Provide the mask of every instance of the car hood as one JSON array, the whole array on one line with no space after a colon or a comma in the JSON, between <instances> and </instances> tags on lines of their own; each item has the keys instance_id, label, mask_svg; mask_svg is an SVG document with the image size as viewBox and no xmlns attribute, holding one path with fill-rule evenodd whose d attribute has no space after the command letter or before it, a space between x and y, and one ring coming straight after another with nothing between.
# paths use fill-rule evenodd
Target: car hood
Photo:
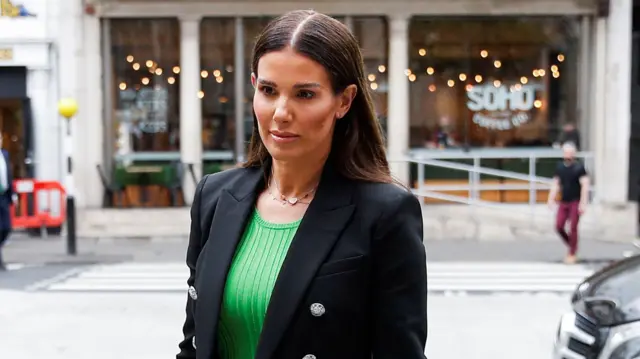
<instances>
[{"instance_id":1,"label":"car hood","mask_svg":"<svg viewBox=\"0 0 640 359\"><path fill-rule=\"evenodd\" d=\"M598 271L580 283L573 295L572 301L575 312L583 313L594 319L599 325L608 326L613 326L640 320L640 254L613 263Z\"/></svg>"}]
</instances>

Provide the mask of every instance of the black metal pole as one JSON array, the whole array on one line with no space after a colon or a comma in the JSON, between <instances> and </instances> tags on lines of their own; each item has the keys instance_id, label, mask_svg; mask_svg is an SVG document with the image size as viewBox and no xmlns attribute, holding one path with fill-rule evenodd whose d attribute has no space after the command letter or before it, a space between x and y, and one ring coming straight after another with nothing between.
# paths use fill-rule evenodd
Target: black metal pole
<instances>
[{"instance_id":1,"label":"black metal pole","mask_svg":"<svg viewBox=\"0 0 640 359\"><path fill-rule=\"evenodd\" d=\"M67 255L76 255L77 251L76 240L76 232L75 205L75 201L73 196L67 196L66 207L67 205Z\"/></svg>"},{"instance_id":2,"label":"black metal pole","mask_svg":"<svg viewBox=\"0 0 640 359\"><path fill-rule=\"evenodd\" d=\"M72 144L71 127L70 118L67 121L67 134L66 138L67 144L66 148L67 150L67 189L66 187L67 195L66 205L67 223L67 255L76 255L77 251L76 232L76 215L74 195L72 149Z\"/></svg>"}]
</instances>

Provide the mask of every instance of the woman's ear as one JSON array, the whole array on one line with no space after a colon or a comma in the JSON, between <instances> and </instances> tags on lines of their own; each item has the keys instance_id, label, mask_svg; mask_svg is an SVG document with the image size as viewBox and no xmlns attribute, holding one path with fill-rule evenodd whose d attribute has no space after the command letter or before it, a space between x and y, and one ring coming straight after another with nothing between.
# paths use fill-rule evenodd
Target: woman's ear
<instances>
[{"instance_id":1,"label":"woman's ear","mask_svg":"<svg viewBox=\"0 0 640 359\"><path fill-rule=\"evenodd\" d=\"M353 84L348 86L347 86L340 96L339 101L340 99L339 106L336 116L339 119L345 116L347 112L348 112L357 93L357 86Z\"/></svg>"},{"instance_id":2,"label":"woman's ear","mask_svg":"<svg viewBox=\"0 0 640 359\"><path fill-rule=\"evenodd\" d=\"M257 78L255 74L255 73L252 72L251 75L251 83L255 90L256 87L257 79Z\"/></svg>"}]
</instances>

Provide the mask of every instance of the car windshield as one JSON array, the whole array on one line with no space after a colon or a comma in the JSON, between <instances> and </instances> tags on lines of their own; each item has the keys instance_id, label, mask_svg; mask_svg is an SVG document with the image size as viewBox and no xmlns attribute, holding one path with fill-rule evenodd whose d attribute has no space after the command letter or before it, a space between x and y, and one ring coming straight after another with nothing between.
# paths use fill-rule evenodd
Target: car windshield
<instances>
[{"instance_id":1,"label":"car windshield","mask_svg":"<svg viewBox=\"0 0 640 359\"><path fill-rule=\"evenodd\" d=\"M617 262L596 274L592 277L588 279L589 286L585 291L584 295L588 297L602 297L611 299L617 302L619 310L626 312L626 316L630 315L637 317L639 313L637 308L640 303L640 255Z\"/></svg>"}]
</instances>

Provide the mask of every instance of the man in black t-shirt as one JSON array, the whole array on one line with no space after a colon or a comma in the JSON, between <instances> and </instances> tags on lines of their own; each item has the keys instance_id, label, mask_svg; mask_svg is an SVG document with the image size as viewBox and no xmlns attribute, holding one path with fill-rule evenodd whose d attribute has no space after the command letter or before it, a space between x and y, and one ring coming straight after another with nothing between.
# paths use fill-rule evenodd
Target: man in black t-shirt
<instances>
[{"instance_id":1,"label":"man in black t-shirt","mask_svg":"<svg viewBox=\"0 0 640 359\"><path fill-rule=\"evenodd\" d=\"M566 244L569 248L569 253L564 262L570 264L576 263L576 254L578 243L578 224L580 216L585 211L589 196L589 179L584 165L575 158L576 148L573 143L568 142L563 145L563 160L559 162L556 168L553 180L553 184L549 194L548 202L551 207L555 207L556 200L559 190L560 194L556 219L556 230ZM570 232L566 233L565 226L568 218L570 225Z\"/></svg>"}]
</instances>

